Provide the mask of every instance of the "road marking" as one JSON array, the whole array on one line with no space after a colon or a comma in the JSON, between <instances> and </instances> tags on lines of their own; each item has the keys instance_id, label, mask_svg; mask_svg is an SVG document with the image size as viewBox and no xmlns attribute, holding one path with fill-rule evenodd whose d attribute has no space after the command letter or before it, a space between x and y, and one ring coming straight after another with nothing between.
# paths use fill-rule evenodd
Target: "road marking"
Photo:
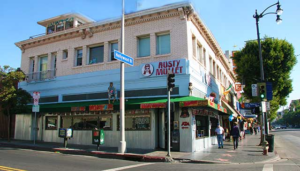
<instances>
[{"instance_id":1,"label":"road marking","mask_svg":"<svg viewBox=\"0 0 300 171\"><path fill-rule=\"evenodd\" d=\"M265 164L262 171L273 171L273 164Z\"/></svg>"},{"instance_id":2,"label":"road marking","mask_svg":"<svg viewBox=\"0 0 300 171\"><path fill-rule=\"evenodd\" d=\"M154 164L155 163L145 163L141 164L133 165L121 167L112 169L104 170L102 171L116 171L128 169L137 167L141 167L142 166Z\"/></svg>"},{"instance_id":3,"label":"road marking","mask_svg":"<svg viewBox=\"0 0 300 171\"><path fill-rule=\"evenodd\" d=\"M0 170L3 171L25 171L27 170L23 170L9 167L1 166L0 165Z\"/></svg>"}]
</instances>

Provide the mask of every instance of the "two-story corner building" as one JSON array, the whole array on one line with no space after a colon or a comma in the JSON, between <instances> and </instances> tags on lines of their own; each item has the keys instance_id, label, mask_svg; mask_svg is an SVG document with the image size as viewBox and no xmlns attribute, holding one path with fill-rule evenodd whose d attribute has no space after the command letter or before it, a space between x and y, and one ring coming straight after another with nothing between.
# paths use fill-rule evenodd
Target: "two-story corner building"
<instances>
[{"instance_id":1,"label":"two-story corner building","mask_svg":"<svg viewBox=\"0 0 300 171\"><path fill-rule=\"evenodd\" d=\"M187 151L200 151L217 143L214 131L219 121L226 128L231 127L227 117L232 114L236 115L234 108L234 93L230 85L234 85L235 80L227 59L212 34L199 17L190 4L186 3L178 3L157 8L145 10L125 15L125 54L134 58L134 66L125 66L125 135L128 148L156 149L166 147L166 111L167 91L166 87L167 69L175 73L175 87L171 93L172 111L171 119L172 141L172 150ZM120 141L119 122L119 103L118 98L114 103L108 104L108 88L111 81L118 92L120 85L120 62L114 59L114 50L120 49L121 19L96 22L77 14L67 14L37 22L41 25L45 26L46 34L16 43L22 51L21 69L27 74L27 80L20 83L20 87L31 93L37 91L41 93L40 104L40 111L38 115L38 123L37 139L48 142L64 142L58 136L58 128L74 128L74 136L68 143L92 145L92 129L97 127L105 130L105 139L104 146L117 147ZM16 119L15 138L30 140L33 136L33 114L17 114ZM226 90L230 91L226 96L222 93Z\"/></svg>"}]
</instances>

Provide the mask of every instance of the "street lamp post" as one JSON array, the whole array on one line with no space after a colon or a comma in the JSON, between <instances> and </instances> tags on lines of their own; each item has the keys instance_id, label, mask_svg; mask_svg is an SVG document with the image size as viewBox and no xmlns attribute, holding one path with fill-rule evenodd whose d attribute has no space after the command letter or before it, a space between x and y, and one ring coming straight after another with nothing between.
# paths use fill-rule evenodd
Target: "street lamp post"
<instances>
[{"instance_id":1,"label":"street lamp post","mask_svg":"<svg viewBox=\"0 0 300 171\"><path fill-rule=\"evenodd\" d=\"M255 15L253 15L253 18L257 19L256 20L257 38L259 48L259 52L260 68L261 81L263 82L265 81L264 76L263 63L262 54L260 38L259 27L259 19L266 15L270 14L274 14L277 15L277 19L276 20L277 24L279 24L283 21L280 18L280 16L283 12L282 8L281 10L281 6L279 2L278 0L278 2L268 7L260 14L257 13L257 9L255 12ZM263 133L265 130L266 126L263 127L267 122L267 118L266 113L262 112L262 131ZM277 5L277 9L276 12L271 12L265 13L268 9L274 6ZM262 137L262 142L266 141L265 140L265 136ZM265 123L264 125L263 123L264 121Z\"/></svg>"}]
</instances>

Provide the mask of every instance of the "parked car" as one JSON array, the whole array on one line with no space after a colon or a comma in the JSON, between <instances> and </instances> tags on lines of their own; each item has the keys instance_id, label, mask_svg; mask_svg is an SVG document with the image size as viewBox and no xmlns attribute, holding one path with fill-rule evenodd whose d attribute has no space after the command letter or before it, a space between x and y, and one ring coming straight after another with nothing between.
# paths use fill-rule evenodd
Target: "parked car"
<instances>
[{"instance_id":1,"label":"parked car","mask_svg":"<svg viewBox=\"0 0 300 171\"><path fill-rule=\"evenodd\" d=\"M281 126L281 129L287 129L287 127L285 126Z\"/></svg>"},{"instance_id":2,"label":"parked car","mask_svg":"<svg viewBox=\"0 0 300 171\"><path fill-rule=\"evenodd\" d=\"M281 127L279 126L275 126L275 129L281 129Z\"/></svg>"}]
</instances>

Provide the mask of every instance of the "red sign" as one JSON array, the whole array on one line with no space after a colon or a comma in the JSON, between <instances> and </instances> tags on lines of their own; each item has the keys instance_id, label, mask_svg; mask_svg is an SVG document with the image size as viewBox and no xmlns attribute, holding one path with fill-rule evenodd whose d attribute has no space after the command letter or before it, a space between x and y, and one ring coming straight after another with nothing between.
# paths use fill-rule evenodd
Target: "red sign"
<instances>
[{"instance_id":1,"label":"red sign","mask_svg":"<svg viewBox=\"0 0 300 171\"><path fill-rule=\"evenodd\" d=\"M142 109L153 108L166 108L166 103L147 103L145 104L140 104L140 108Z\"/></svg>"},{"instance_id":2,"label":"red sign","mask_svg":"<svg viewBox=\"0 0 300 171\"><path fill-rule=\"evenodd\" d=\"M89 111L100 111L113 110L113 104L103 104L101 105L90 105L89 107Z\"/></svg>"},{"instance_id":3,"label":"red sign","mask_svg":"<svg viewBox=\"0 0 300 171\"><path fill-rule=\"evenodd\" d=\"M189 122L182 122L181 126L183 130L184 129L188 129L190 126Z\"/></svg>"},{"instance_id":4,"label":"red sign","mask_svg":"<svg viewBox=\"0 0 300 171\"><path fill-rule=\"evenodd\" d=\"M208 100L204 100L202 101L190 101L180 102L180 107L185 107L200 106L207 106L208 104Z\"/></svg>"},{"instance_id":5,"label":"red sign","mask_svg":"<svg viewBox=\"0 0 300 171\"><path fill-rule=\"evenodd\" d=\"M74 112L81 111L85 111L86 108L84 107L71 107L71 111Z\"/></svg>"},{"instance_id":6,"label":"red sign","mask_svg":"<svg viewBox=\"0 0 300 171\"><path fill-rule=\"evenodd\" d=\"M242 91L242 84L238 83L240 84L235 84L235 91Z\"/></svg>"}]
</instances>

